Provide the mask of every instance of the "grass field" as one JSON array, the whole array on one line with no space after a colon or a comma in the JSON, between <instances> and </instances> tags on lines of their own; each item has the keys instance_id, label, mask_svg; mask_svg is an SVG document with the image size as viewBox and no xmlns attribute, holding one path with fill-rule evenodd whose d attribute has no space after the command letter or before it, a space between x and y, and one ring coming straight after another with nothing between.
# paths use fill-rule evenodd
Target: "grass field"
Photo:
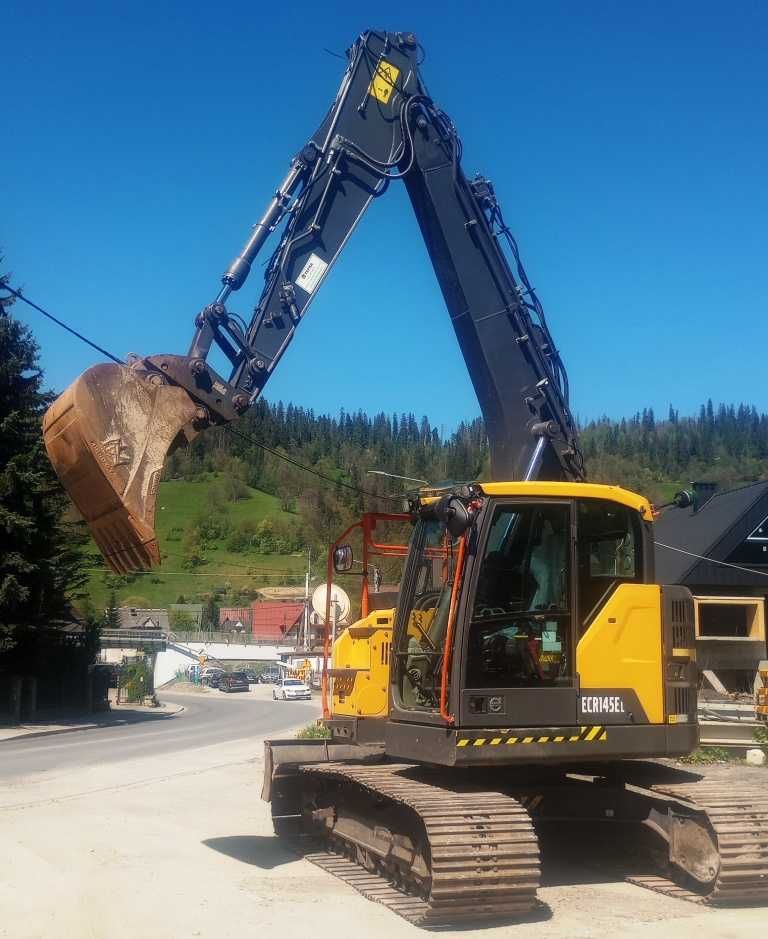
<instances>
[{"instance_id":1,"label":"grass field","mask_svg":"<svg viewBox=\"0 0 768 939\"><path fill-rule=\"evenodd\" d=\"M225 539L206 549L204 564L192 571L185 570L182 564L184 532L193 518L209 510L209 491L216 478L212 473L211 478L200 482L176 480L161 483L157 502L156 523L162 558L162 566L150 573L115 579L103 568L91 571L86 591L97 611L105 609L113 584L120 605L160 608L176 602L181 595L189 603L201 602L205 595L218 588L231 595L234 590L301 582L307 561L303 554L284 555L231 552L226 548ZM232 528L245 518L258 522L267 517L291 517L281 509L278 499L259 490L249 489L247 498L226 504L225 512ZM684 484L664 483L659 486L662 499L668 501ZM359 592L358 578L342 579L344 588L356 599ZM316 562L314 573L322 577L324 573L322 562ZM95 557L99 554L92 542L89 549Z\"/></svg>"},{"instance_id":2,"label":"grass field","mask_svg":"<svg viewBox=\"0 0 768 939\"><path fill-rule=\"evenodd\" d=\"M187 602L200 602L201 597L215 588L257 587L295 581L304 574L306 561L303 555L265 555L230 552L222 541L205 550L205 563L193 571L186 571L182 565L182 548L184 533L191 520L201 513L208 511L208 492L215 479L198 482L175 480L161 483L157 501L156 524L162 559L161 567L147 574L138 574L128 579L120 578L115 588L120 605L163 607L183 596ZM258 490L249 489L247 498L227 504L225 510L232 527L246 518L257 522L268 516L277 518L285 515L277 498ZM91 571L87 591L97 611L105 608L114 579L103 569ZM91 543L90 550L97 555L96 547Z\"/></svg>"}]
</instances>

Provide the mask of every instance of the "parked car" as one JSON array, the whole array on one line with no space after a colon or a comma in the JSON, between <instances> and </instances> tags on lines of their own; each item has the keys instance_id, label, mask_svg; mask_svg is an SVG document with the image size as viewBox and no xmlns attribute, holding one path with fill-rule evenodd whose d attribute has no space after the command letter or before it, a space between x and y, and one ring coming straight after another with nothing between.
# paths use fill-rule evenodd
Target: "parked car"
<instances>
[{"instance_id":1,"label":"parked car","mask_svg":"<svg viewBox=\"0 0 768 939\"><path fill-rule=\"evenodd\" d=\"M201 674L201 684L216 688L222 676L225 674L224 669L217 667L208 667L203 670Z\"/></svg>"},{"instance_id":2,"label":"parked car","mask_svg":"<svg viewBox=\"0 0 768 939\"><path fill-rule=\"evenodd\" d=\"M266 669L260 674L259 679L260 683L266 683L275 684L280 682L281 674L279 670L275 669Z\"/></svg>"},{"instance_id":3,"label":"parked car","mask_svg":"<svg viewBox=\"0 0 768 939\"><path fill-rule=\"evenodd\" d=\"M247 675L243 672L224 673L220 678L218 684L219 690L227 693L235 691L249 691L249 684Z\"/></svg>"},{"instance_id":4,"label":"parked car","mask_svg":"<svg viewBox=\"0 0 768 939\"><path fill-rule=\"evenodd\" d=\"M256 673L251 670L246 670L244 673L249 683L257 683L258 679Z\"/></svg>"},{"instance_id":5,"label":"parked car","mask_svg":"<svg viewBox=\"0 0 768 939\"><path fill-rule=\"evenodd\" d=\"M311 690L308 685L299 679L291 678L281 680L277 686L273 690L273 699L276 700L280 699L284 700L307 699L311 699Z\"/></svg>"}]
</instances>

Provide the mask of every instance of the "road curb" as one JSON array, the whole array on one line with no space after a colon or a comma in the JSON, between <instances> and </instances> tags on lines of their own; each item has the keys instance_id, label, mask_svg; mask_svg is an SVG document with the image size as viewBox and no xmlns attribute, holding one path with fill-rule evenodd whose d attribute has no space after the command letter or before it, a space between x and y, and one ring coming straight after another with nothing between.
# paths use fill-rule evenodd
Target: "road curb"
<instances>
[{"instance_id":1,"label":"road curb","mask_svg":"<svg viewBox=\"0 0 768 939\"><path fill-rule=\"evenodd\" d=\"M86 731L103 728L117 728L143 722L139 720L126 720L122 722L108 723L94 723L72 727L59 727L49 730L34 731L29 733L21 733L10 737L0 738L0 748L4 744L23 740L36 739L44 737ZM170 719L185 711L184 705L177 705L177 710L167 714L159 714L151 719Z\"/></svg>"}]
</instances>

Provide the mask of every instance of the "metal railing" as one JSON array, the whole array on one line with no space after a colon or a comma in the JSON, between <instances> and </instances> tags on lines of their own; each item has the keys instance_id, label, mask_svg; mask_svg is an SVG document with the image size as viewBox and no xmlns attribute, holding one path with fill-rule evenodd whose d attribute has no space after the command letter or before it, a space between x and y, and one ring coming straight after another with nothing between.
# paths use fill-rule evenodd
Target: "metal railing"
<instances>
[{"instance_id":1,"label":"metal railing","mask_svg":"<svg viewBox=\"0 0 768 939\"><path fill-rule=\"evenodd\" d=\"M103 628L100 632L100 646L105 649L125 648L142 649L146 651L164 651L167 647L167 635L163 630L137 629L115 629Z\"/></svg>"},{"instance_id":2,"label":"metal railing","mask_svg":"<svg viewBox=\"0 0 768 939\"><path fill-rule=\"evenodd\" d=\"M126 629L120 628L116 629L106 628L102 628L100 632L101 639L133 641L166 641L168 633L161 629Z\"/></svg>"},{"instance_id":3,"label":"metal railing","mask_svg":"<svg viewBox=\"0 0 768 939\"><path fill-rule=\"evenodd\" d=\"M280 646L296 647L298 641L295 637L269 638L258 638L249 633L198 630L189 632L175 631L166 633L169 642L176 642L184 644L193 643L215 643L229 645Z\"/></svg>"}]
</instances>

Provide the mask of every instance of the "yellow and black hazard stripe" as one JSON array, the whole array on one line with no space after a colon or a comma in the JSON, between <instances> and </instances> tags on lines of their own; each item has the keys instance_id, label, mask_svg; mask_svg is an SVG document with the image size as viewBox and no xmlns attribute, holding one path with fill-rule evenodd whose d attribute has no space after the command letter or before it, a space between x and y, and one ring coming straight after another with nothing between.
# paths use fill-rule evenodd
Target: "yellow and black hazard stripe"
<instances>
[{"instance_id":1,"label":"yellow and black hazard stripe","mask_svg":"<svg viewBox=\"0 0 768 939\"><path fill-rule=\"evenodd\" d=\"M605 742L608 738L607 729L601 725L580 726L577 733L566 734L532 735L512 735L507 732L501 732L501 735L492 737L458 737L456 747L508 746L532 744L553 744L595 742Z\"/></svg>"}]
</instances>

